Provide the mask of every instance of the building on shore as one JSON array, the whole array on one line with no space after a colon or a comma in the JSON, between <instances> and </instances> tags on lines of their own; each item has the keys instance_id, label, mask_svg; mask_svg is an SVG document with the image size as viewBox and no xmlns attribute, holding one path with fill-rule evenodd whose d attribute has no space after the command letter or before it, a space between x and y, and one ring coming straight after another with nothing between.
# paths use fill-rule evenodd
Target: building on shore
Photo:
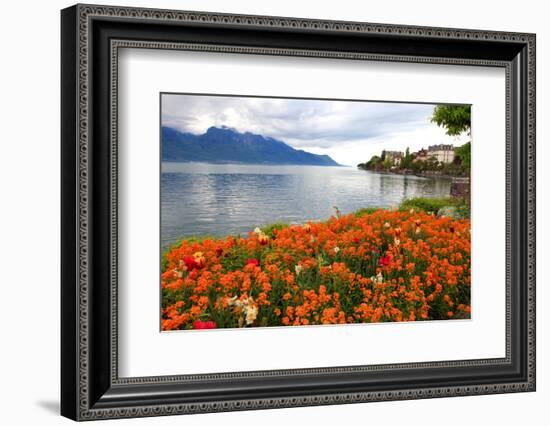
<instances>
[{"instance_id":1,"label":"building on shore","mask_svg":"<svg viewBox=\"0 0 550 426\"><path fill-rule=\"evenodd\" d=\"M383 150L382 153L381 157L382 161L386 161L386 159L390 158L391 165L396 166L398 166L401 162L404 156L404 153L400 151L391 151Z\"/></svg>"},{"instance_id":2,"label":"building on shore","mask_svg":"<svg viewBox=\"0 0 550 426\"><path fill-rule=\"evenodd\" d=\"M434 157L438 161L442 163L452 163L455 157L455 153L453 145L440 144L438 145L433 145L428 147L428 157Z\"/></svg>"},{"instance_id":3,"label":"building on shore","mask_svg":"<svg viewBox=\"0 0 550 426\"><path fill-rule=\"evenodd\" d=\"M425 149L423 148L416 152L411 153L411 157L413 162L433 160L443 164L448 164L453 162L455 158L455 149L453 145L449 144L441 144L437 145L432 145ZM401 165L405 155L402 151L397 151L383 150L380 158L382 162L388 162L392 167Z\"/></svg>"},{"instance_id":4,"label":"building on shore","mask_svg":"<svg viewBox=\"0 0 550 426\"><path fill-rule=\"evenodd\" d=\"M416 152L412 153L412 156L413 162L418 161L427 161L429 157L428 152L429 151L423 148L422 149Z\"/></svg>"}]
</instances>

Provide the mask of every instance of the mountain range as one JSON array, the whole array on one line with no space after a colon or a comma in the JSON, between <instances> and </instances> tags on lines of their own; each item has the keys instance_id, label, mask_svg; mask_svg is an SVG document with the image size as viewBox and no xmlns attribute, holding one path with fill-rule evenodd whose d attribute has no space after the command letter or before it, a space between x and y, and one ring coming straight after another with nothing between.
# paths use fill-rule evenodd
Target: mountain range
<instances>
[{"instance_id":1,"label":"mountain range","mask_svg":"<svg viewBox=\"0 0 550 426\"><path fill-rule=\"evenodd\" d=\"M248 132L242 133L228 127L211 127L203 134L197 135L180 131L170 127L162 126L162 161L173 162L188 162L231 163L299 165L338 166L339 164L327 155L319 155L296 149L279 140Z\"/></svg>"}]
</instances>

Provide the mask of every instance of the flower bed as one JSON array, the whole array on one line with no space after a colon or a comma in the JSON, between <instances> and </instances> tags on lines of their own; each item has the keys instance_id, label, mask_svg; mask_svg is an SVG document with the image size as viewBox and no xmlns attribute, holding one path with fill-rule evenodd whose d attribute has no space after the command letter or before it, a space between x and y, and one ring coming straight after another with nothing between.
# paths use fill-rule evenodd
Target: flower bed
<instances>
[{"instance_id":1,"label":"flower bed","mask_svg":"<svg viewBox=\"0 0 550 426\"><path fill-rule=\"evenodd\" d=\"M435 216L424 212L379 210L359 217L353 214L333 217L323 223L308 223L302 226L274 227L264 231L257 228L245 238L230 236L222 239L186 240L166 253L162 276L162 330L358 323L470 318L470 220Z\"/></svg>"}]
</instances>

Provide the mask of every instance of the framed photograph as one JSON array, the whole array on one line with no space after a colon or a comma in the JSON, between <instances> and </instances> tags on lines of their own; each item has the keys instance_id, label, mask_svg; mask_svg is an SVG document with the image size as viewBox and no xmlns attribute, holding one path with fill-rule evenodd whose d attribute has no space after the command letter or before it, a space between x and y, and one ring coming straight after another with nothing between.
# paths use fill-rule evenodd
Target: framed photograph
<instances>
[{"instance_id":1,"label":"framed photograph","mask_svg":"<svg viewBox=\"0 0 550 426\"><path fill-rule=\"evenodd\" d=\"M62 306L61 413L74 420L86 420L531 391L535 391L535 35L531 34L86 5L76 5L61 11L62 87Z\"/></svg>"}]
</instances>

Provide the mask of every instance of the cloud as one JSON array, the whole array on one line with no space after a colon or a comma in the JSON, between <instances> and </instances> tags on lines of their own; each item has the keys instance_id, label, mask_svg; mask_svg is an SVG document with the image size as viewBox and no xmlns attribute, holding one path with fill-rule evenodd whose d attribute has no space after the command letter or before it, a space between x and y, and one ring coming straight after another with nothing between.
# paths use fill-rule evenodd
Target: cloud
<instances>
[{"instance_id":1,"label":"cloud","mask_svg":"<svg viewBox=\"0 0 550 426\"><path fill-rule=\"evenodd\" d=\"M303 149L310 152L327 154L342 164L354 165L359 162L368 160L372 155L386 149L404 150L408 146L413 150L436 143L453 143L443 131L429 121L434 105L428 104L351 101L339 101L213 96L173 94L162 94L162 125L173 127L181 131L202 135L210 126L228 126L242 132L249 131L278 139L298 149Z\"/></svg>"}]
</instances>

